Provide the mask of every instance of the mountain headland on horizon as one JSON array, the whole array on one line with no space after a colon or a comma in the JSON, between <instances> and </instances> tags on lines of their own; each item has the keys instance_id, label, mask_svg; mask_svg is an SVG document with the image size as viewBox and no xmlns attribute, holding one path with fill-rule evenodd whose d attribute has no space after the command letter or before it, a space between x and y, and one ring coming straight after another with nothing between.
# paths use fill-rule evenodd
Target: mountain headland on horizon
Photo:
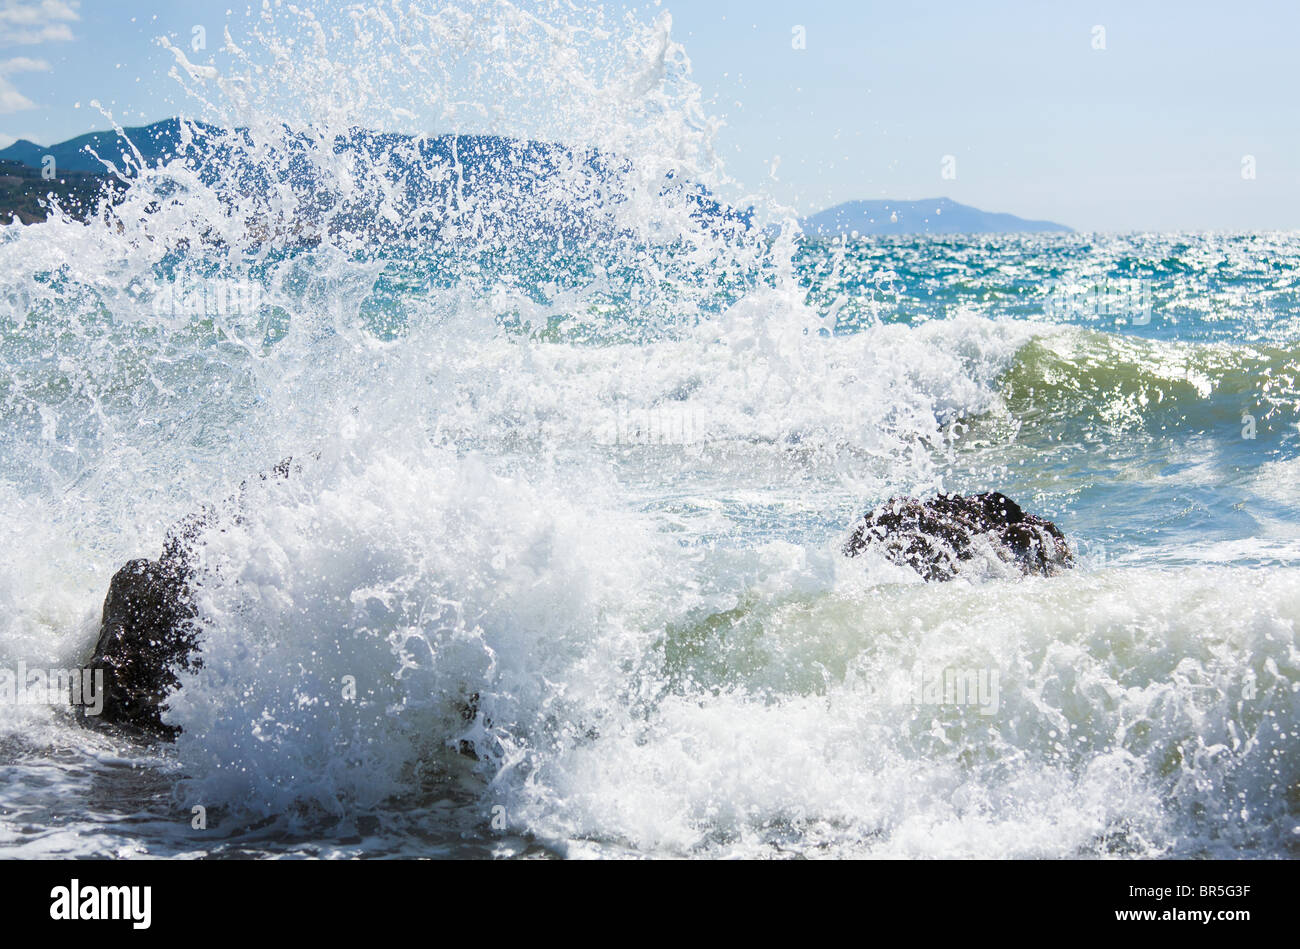
<instances>
[{"instance_id":1,"label":"mountain headland on horizon","mask_svg":"<svg viewBox=\"0 0 1300 949\"><path fill-rule=\"evenodd\" d=\"M351 215L352 226L371 216L375 228L435 234L473 194L488 199L476 204L480 217L536 233L598 239L609 234L608 209L600 207L603 185L627 173L631 165L621 157L592 147L473 133L423 135L383 132L358 127L320 139L309 130L283 126L283 139L260 153L245 128L225 129L206 123L171 117L146 126L88 133L48 147L21 139L0 150L0 223L16 218L26 224L48 219L50 196L74 219L84 219L98 210L97 184L123 192L120 179L131 179L141 170L181 159L207 183L225 181L224 194L264 196L275 188L287 188L297 195L307 216L329 214L338 225L341 215ZM352 195L347 208L339 208L339 196L321 194L331 186L317 177L301 156L321 147L363 163L391 182L396 197L424 210L443 204L449 214L419 219L380 219L366 203L373 195ZM680 194L692 217L720 227L748 228L752 211L733 208L713 197L707 188L668 171L661 182L661 194ZM559 187L569 200L530 201L528 197ZM570 187L577 181L586 182L578 193ZM53 177L40 174L49 164Z\"/></svg>"},{"instance_id":2,"label":"mountain headland on horizon","mask_svg":"<svg viewBox=\"0 0 1300 949\"><path fill-rule=\"evenodd\" d=\"M1055 222L1025 219L1008 213L990 212L958 203L946 197L910 201L890 200L862 200L845 202L804 218L801 222L805 234L810 237L940 234L1072 232L1072 228Z\"/></svg>"}]
</instances>

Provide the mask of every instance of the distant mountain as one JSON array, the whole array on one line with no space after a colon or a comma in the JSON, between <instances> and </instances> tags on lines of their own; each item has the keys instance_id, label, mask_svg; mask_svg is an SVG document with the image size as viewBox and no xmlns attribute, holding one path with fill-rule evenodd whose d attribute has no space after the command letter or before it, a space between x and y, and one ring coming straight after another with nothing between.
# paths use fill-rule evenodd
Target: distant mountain
<instances>
[{"instance_id":1,"label":"distant mountain","mask_svg":"<svg viewBox=\"0 0 1300 949\"><path fill-rule=\"evenodd\" d=\"M812 237L827 237L857 233L864 236L874 235L989 233L1071 232L1071 228L1053 222L1023 219L1010 214L984 211L957 203L946 197L916 201L896 201L890 200L846 202L805 218L801 223L805 234Z\"/></svg>"},{"instance_id":2,"label":"distant mountain","mask_svg":"<svg viewBox=\"0 0 1300 949\"><path fill-rule=\"evenodd\" d=\"M295 224L295 233L371 230L414 237L434 235L472 220L476 225L591 240L614 234L612 210L629 196L619 181L632 169L628 161L592 148L484 135L415 136L356 128L332 138L326 147L366 167L365 185L341 195L330 181L321 181L308 153L322 144L306 130L287 128L274 146L255 149L245 129L226 135L213 125L185 123L174 117L140 128L90 133L47 148L22 139L0 151L0 161L37 169L52 154L60 179L76 173L110 178L100 158L112 162L119 171L131 175L137 149L148 167L180 158L202 179L231 197L283 195L286 189L296 196L303 219ZM748 229L753 211L726 206L701 185L668 174L660 186L660 195L677 194L685 201L692 217L709 227ZM38 176L25 180L27 191L0 196L0 221L21 209L23 221L32 219L32 204L51 190Z\"/></svg>"},{"instance_id":3,"label":"distant mountain","mask_svg":"<svg viewBox=\"0 0 1300 949\"><path fill-rule=\"evenodd\" d=\"M13 161L40 168L46 155L54 155L57 173L68 171L105 174L104 164L94 155L111 162L122 169L124 154L133 154L116 131L105 131L85 134L55 145L46 147L21 139L0 151L0 161ZM180 120L173 117L148 126L127 128L123 130L149 165L170 159L180 152L182 139Z\"/></svg>"}]
</instances>

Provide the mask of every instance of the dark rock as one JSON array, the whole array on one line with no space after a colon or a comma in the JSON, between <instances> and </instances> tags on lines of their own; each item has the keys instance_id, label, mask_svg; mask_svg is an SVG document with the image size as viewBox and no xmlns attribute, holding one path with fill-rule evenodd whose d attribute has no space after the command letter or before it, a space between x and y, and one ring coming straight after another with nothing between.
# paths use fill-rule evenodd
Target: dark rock
<instances>
[{"instance_id":1,"label":"dark rock","mask_svg":"<svg viewBox=\"0 0 1300 949\"><path fill-rule=\"evenodd\" d=\"M98 716L87 716L84 707L77 709L80 720L86 724L109 726L141 737L174 740L180 729L162 722L166 698L181 685L177 673L201 668L190 595L191 570L180 546L170 546L159 560L136 559L125 565L113 577L104 604L99 638L88 667L104 671L103 708Z\"/></svg>"},{"instance_id":2,"label":"dark rock","mask_svg":"<svg viewBox=\"0 0 1300 949\"><path fill-rule=\"evenodd\" d=\"M87 725L107 727L132 736L173 741L181 729L162 722L167 697L180 687L179 673L201 669L200 647L192 598L194 546L205 531L218 523L222 514L213 507L188 517L169 531L158 560L137 559L126 564L113 576L103 609L100 632L88 669L104 671L103 708L99 715L87 715L85 707L78 707L78 720ZM259 476L263 481L273 476L286 478L298 468L288 458ZM229 501L234 510L233 519L238 522L245 485L241 485L240 494Z\"/></svg>"},{"instance_id":3,"label":"dark rock","mask_svg":"<svg viewBox=\"0 0 1300 949\"><path fill-rule=\"evenodd\" d=\"M973 495L939 495L926 501L910 497L895 497L864 516L843 549L847 556L856 556L871 547L881 550L892 562L912 567L927 580L947 580L958 574L961 564L975 556L980 538L986 538L1001 561L1015 564L1023 574L1049 576L1073 565L1073 556L1061 531L1051 522L1023 511L1015 502L998 492Z\"/></svg>"}]
</instances>

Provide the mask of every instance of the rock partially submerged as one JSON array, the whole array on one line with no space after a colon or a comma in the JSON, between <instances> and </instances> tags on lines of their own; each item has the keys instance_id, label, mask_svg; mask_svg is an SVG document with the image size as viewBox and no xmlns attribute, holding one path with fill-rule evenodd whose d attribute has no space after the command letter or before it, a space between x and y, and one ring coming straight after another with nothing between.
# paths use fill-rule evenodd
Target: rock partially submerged
<instances>
[{"instance_id":1,"label":"rock partially submerged","mask_svg":"<svg viewBox=\"0 0 1300 949\"><path fill-rule=\"evenodd\" d=\"M219 518L216 509L209 509L187 518L169 532L158 560L138 559L129 562L114 574L103 607L99 636L87 667L92 673L102 670L104 678L102 711L94 717L78 707L78 717L84 724L105 727L143 739L173 741L182 729L162 722L167 698L181 686L180 673L194 671L202 667L196 622L197 614L192 601L194 575L194 546L201 534ZM287 459L259 477L263 480L273 476L289 477L292 459ZM238 509L238 497L232 499Z\"/></svg>"},{"instance_id":2,"label":"rock partially submerged","mask_svg":"<svg viewBox=\"0 0 1300 949\"><path fill-rule=\"evenodd\" d=\"M1016 566L1022 574L1049 576L1073 565L1073 557L1063 534L1053 523L1038 516L1024 513L1019 505L999 492L971 495L940 495L926 500L897 496L865 515L844 547L845 554L853 558L870 548L878 550L895 563L912 567L928 581L952 579L982 549L989 549L1002 561Z\"/></svg>"},{"instance_id":3,"label":"rock partially submerged","mask_svg":"<svg viewBox=\"0 0 1300 949\"><path fill-rule=\"evenodd\" d=\"M170 532L158 560L135 559L114 574L103 608L100 633L88 668L104 674L102 713L94 717L79 709L79 718L87 725L105 726L147 740L174 740L181 728L163 722L167 698L181 686L180 674L202 668L193 593L196 574L194 546L204 531L215 526L218 513L213 508L186 519ZM1025 512L1006 496L995 492L970 496L942 495L926 500L898 496L864 516L843 549L848 556L857 556L870 548L880 550L894 562L912 567L927 580L949 580L982 549L991 549L1000 560L1014 564L1023 574L1053 575L1074 562L1062 532L1048 520ZM288 459L260 477L288 477L292 469ZM471 698L467 714L474 717L478 695ZM242 516L236 499L234 519Z\"/></svg>"},{"instance_id":4,"label":"rock partially submerged","mask_svg":"<svg viewBox=\"0 0 1300 949\"><path fill-rule=\"evenodd\" d=\"M182 548L171 544L158 560L137 559L128 563L113 576L103 609L100 633L88 668L104 673L103 705L99 715L91 717L80 707L77 712L82 723L108 726L140 737L173 740L181 729L162 722L166 698L180 686L179 673L201 668L190 586L192 571Z\"/></svg>"}]
</instances>

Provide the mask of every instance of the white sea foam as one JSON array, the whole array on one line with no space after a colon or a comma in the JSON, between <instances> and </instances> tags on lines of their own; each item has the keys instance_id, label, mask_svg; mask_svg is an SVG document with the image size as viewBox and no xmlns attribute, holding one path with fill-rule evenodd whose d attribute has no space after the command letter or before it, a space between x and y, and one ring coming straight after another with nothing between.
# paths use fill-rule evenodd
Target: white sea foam
<instances>
[{"instance_id":1,"label":"white sea foam","mask_svg":"<svg viewBox=\"0 0 1300 949\"><path fill-rule=\"evenodd\" d=\"M878 585L826 553L773 543L720 563L668 546L642 523L500 479L474 463L437 464L380 456L368 463L268 489L250 520L210 541L203 592L206 668L182 689L170 719L187 728L177 748L189 777L178 790L182 802L210 802L274 815L307 803L340 815L375 806L453 771L454 743L467 737L481 751L481 814L500 804L516 832L534 835L562 852L586 839L619 843L650 853L766 853L774 850L904 856L1011 856L1271 852L1287 843L1297 824L1278 789L1300 780L1287 750L1294 742L1300 661L1294 638L1300 588L1292 571L1215 568L1093 571L1047 580ZM918 669L993 669L1001 696L994 715L951 704L898 704ZM356 676L361 701L340 700L346 675ZM475 693L478 719L466 723L461 710ZM709 588L743 592L740 599L708 594Z\"/></svg>"}]
</instances>

